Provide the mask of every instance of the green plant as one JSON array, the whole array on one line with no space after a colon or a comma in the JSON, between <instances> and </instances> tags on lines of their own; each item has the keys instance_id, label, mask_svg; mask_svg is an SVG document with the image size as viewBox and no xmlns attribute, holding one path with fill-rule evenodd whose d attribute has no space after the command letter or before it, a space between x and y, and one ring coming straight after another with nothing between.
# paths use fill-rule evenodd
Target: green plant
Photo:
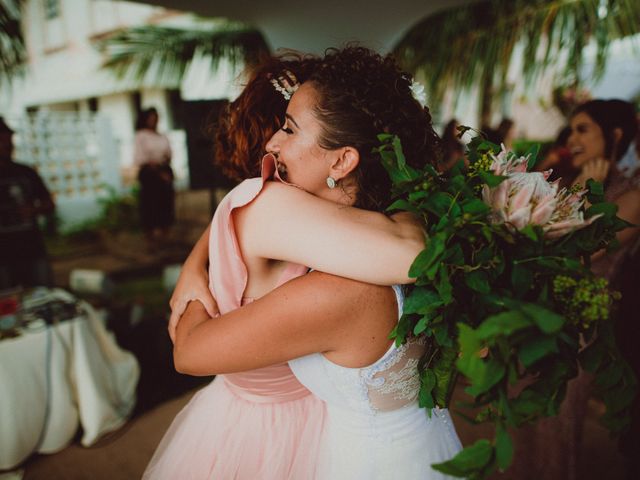
<instances>
[{"instance_id":1,"label":"green plant","mask_svg":"<svg viewBox=\"0 0 640 480\"><path fill-rule=\"evenodd\" d=\"M467 407L480 410L470 421L495 424L494 440L483 439L468 447L452 459L433 468L449 475L479 479L510 466L514 449L507 429L557 414L569 380L576 375L579 366L596 374L596 384L607 408L604 421L614 433L624 429L637 383L631 370L621 358L613 340L609 311L612 299L605 280L595 279L588 268L591 253L615 245L615 233L629 225L616 216L616 205L604 202L602 185L590 181L587 193L562 190L546 181L544 174L525 171L535 163L537 147L521 158L477 137L469 145L467 170L461 161L448 175L441 175L429 164L419 171L407 165L397 136L380 135L381 145L377 150L393 182L396 198L389 210L407 210L423 218L427 227L426 248L416 257L409 274L418 279L404 303L403 314L394 333L397 342L403 342L408 335L425 335L431 340L422 362L420 404L426 408L449 406L452 389L461 374L468 380L466 391L474 400ZM527 386L514 396L512 385L527 378ZM582 195L586 194L591 206L584 211ZM590 346L581 351L581 338Z\"/></svg>"}]
</instances>

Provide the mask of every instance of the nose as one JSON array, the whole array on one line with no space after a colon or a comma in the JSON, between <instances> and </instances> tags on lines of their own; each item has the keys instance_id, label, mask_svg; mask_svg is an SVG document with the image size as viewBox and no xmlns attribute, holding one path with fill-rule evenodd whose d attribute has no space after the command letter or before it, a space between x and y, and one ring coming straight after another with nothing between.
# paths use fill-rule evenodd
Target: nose
<instances>
[{"instance_id":1,"label":"nose","mask_svg":"<svg viewBox=\"0 0 640 480\"><path fill-rule=\"evenodd\" d=\"M269 153L275 154L276 155L276 157L280 150L280 147L279 134L283 132L279 128L272 136L267 143L265 147L266 151Z\"/></svg>"}]
</instances>

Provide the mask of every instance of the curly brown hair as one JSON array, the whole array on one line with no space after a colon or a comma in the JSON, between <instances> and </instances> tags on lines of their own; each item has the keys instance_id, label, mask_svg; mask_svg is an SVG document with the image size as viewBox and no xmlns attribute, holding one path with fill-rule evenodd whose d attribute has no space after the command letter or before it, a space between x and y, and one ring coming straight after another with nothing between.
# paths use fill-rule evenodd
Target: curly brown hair
<instances>
[{"instance_id":1,"label":"curly brown hair","mask_svg":"<svg viewBox=\"0 0 640 480\"><path fill-rule=\"evenodd\" d=\"M441 141L433 128L430 112L414 98L411 90L412 78L408 73L401 71L392 56L382 56L366 48L358 46L348 46L342 49L328 49L323 59L314 69L309 78L319 95L319 99L314 113L322 125L319 144L323 148L331 150L347 146L355 147L360 155L360 163L356 173L358 192L355 206L372 210L382 211L389 205L391 192L391 181L378 156L371 151L380 144L376 136L381 133L395 134L400 138L407 163L419 169L427 163L435 165L441 154Z\"/></svg>"},{"instance_id":2,"label":"curly brown hair","mask_svg":"<svg viewBox=\"0 0 640 480\"><path fill-rule=\"evenodd\" d=\"M300 83L304 82L318 62L317 58L293 52L287 52L281 55L269 58L254 69L247 84L238 98L226 106L222 111L216 127L214 151L215 151L214 162L228 178L239 181L260 175L261 159L265 152L265 145L271 137L282 125L288 102L280 92L276 91L270 80L279 76L286 70L294 74Z\"/></svg>"}]
</instances>

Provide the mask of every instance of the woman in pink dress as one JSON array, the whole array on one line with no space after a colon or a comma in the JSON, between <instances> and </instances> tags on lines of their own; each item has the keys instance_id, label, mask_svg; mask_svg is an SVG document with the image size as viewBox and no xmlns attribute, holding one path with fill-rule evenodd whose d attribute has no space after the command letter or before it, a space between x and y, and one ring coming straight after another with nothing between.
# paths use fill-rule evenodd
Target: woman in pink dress
<instances>
[{"instance_id":1,"label":"woman in pink dress","mask_svg":"<svg viewBox=\"0 0 640 480\"><path fill-rule=\"evenodd\" d=\"M219 301L223 316L211 319L199 302L190 303L178 326L173 354L177 370L194 375L221 373L227 378L236 372L262 368L295 359L291 365L299 379L328 405L322 436L310 450L304 442L280 453L306 459L306 469L289 478L347 479L386 479L393 475L405 479L443 479L430 464L447 460L461 448L447 411L435 410L432 416L418 406L419 375L417 364L425 349L425 339L413 338L401 347L388 338L402 312L402 290L354 281L315 271L295 279L267 294L294 266L277 264L273 277L265 274L274 257L297 261L302 252L296 244L324 213L319 209L312 219L304 210L305 192L288 189L292 204L286 212L303 225L293 224L286 234L294 240L285 247L270 244L274 238L271 233L280 190L286 190L285 185L249 179L230 194L231 199L249 183L259 185L237 203L224 201L213 220L212 231L210 282L217 299L219 283L225 282L224 270L215 266L218 261L247 265L234 283L246 296L260 298L231 312ZM302 86L297 89L288 107L285 126L271 138L266 148L276 155L280 174L297 187L340 206L323 228L351 233L359 231L359 222L342 222L338 213L354 205L383 210L391 201L390 182L373 147L377 144L376 131L397 134L402 140L408 165L416 167L428 161L435 162L438 142L428 112L411 96L411 80L389 60L360 47L330 52ZM328 242L326 249L339 255L355 246L366 249L353 235L339 243ZM386 271L384 259L388 251L381 249L376 267ZM263 171L274 170L274 156L266 156ZM259 445L258 455L270 447L268 436ZM305 239L314 248L314 234Z\"/></svg>"},{"instance_id":2,"label":"woman in pink dress","mask_svg":"<svg viewBox=\"0 0 640 480\"><path fill-rule=\"evenodd\" d=\"M263 177L246 181L233 190L219 206L211 226L211 264L209 282L221 312L227 313L250 300L307 271L297 263L362 280L388 284L408 282L407 272L412 261L423 246L423 235L419 225L404 216L393 219L377 213L349 208L311 195L297 188L269 181L263 190L264 182L274 170L275 165L267 160L263 169ZM159 446L146 471L144 478L208 478L267 479L306 478L315 467L318 447L324 422L324 405L296 380L286 363L277 362L272 366L218 376L211 384L200 391L176 418ZM268 225L257 240L271 248L266 254L281 261L247 258L244 245L241 251L235 239L236 215L233 211L249 203L264 210L253 210L260 217L260 211L269 211ZM243 94L266 81L274 94L284 99L281 91L294 87L296 65L291 63L286 66L288 72L264 71L253 79ZM179 286L185 293L174 294L174 299L201 295L202 287L186 280L190 265L197 271L203 269L198 250L210 233L206 231L189 260ZM207 310L213 310L216 306L211 299ZM275 90L272 80L277 81L280 91ZM235 133L245 125L235 124Z\"/></svg>"}]
</instances>

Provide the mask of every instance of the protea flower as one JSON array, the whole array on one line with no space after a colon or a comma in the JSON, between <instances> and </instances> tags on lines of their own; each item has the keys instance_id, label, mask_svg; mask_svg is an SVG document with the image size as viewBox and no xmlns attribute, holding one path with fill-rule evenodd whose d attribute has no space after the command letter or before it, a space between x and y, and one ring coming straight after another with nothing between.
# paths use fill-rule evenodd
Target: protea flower
<instances>
[{"instance_id":1,"label":"protea flower","mask_svg":"<svg viewBox=\"0 0 640 480\"><path fill-rule=\"evenodd\" d=\"M585 191L573 193L564 188L559 191L558 181L551 183L547 180L552 171L542 172L526 172L528 157L515 157L502 146L501 152L495 156L491 169L494 174L508 177L493 189L484 184L482 195L484 200L492 209L491 222L495 224L504 224L512 231L521 230L528 225L537 225L543 227L545 237L550 239L559 237L569 232L590 225L599 215L585 221L582 209Z\"/></svg>"}]
</instances>

